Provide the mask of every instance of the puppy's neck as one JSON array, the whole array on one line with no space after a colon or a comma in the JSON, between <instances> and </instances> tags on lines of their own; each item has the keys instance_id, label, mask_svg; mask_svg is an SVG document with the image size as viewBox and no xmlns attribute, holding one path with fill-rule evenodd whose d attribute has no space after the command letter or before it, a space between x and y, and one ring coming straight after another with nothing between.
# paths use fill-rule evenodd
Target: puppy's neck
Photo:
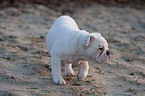
<instances>
[{"instance_id":1,"label":"puppy's neck","mask_svg":"<svg viewBox=\"0 0 145 96\"><path fill-rule=\"evenodd\" d=\"M89 48L84 45L84 42L86 38L87 37L91 34L89 33L84 30L80 30L79 34L80 32L80 38L78 42L79 42L79 46L78 51L79 55L80 55L84 56L89 57L88 50L87 49Z\"/></svg>"}]
</instances>

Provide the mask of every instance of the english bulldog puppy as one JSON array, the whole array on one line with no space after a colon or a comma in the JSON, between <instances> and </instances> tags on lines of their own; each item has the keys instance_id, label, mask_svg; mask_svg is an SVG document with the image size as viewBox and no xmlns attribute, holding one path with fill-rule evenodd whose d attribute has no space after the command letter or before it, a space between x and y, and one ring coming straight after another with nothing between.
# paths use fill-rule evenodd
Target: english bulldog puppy
<instances>
[{"instance_id":1,"label":"english bulldog puppy","mask_svg":"<svg viewBox=\"0 0 145 96\"><path fill-rule=\"evenodd\" d=\"M79 80L81 80L85 78L87 76L89 67L88 62L89 61L94 61L99 63L103 63L107 61L109 59L110 53L108 48L108 44L106 40L102 37L100 33L91 33L84 31L86 30L81 30L79 29L77 24L76 23L71 17L67 16L62 16L58 18L57 18L52 26L48 32L46 36L46 44L51 56L51 66L53 79L54 83L61 85L66 85L66 83L61 74L61 63L64 63L65 65L65 75L69 75L68 76L72 75L76 75L72 68L72 64L80 64L80 68L79 72L77 76Z\"/></svg>"}]
</instances>

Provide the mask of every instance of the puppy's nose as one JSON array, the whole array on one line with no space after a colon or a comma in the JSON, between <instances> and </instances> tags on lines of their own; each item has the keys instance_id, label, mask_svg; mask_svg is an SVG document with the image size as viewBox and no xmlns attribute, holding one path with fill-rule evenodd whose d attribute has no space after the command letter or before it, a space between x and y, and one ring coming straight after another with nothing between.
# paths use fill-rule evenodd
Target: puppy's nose
<instances>
[{"instance_id":1,"label":"puppy's nose","mask_svg":"<svg viewBox=\"0 0 145 96\"><path fill-rule=\"evenodd\" d=\"M110 51L108 49L106 52L106 55L110 55Z\"/></svg>"}]
</instances>

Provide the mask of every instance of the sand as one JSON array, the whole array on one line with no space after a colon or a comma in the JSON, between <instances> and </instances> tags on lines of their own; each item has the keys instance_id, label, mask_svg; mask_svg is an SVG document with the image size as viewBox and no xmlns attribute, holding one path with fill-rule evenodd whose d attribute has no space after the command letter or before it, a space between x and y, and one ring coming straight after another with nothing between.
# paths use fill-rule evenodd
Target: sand
<instances>
[{"instance_id":1,"label":"sand","mask_svg":"<svg viewBox=\"0 0 145 96\"><path fill-rule=\"evenodd\" d=\"M105 37L109 44L109 47L111 51L111 57L110 61L104 64L100 64L93 62L89 62L90 67L88 75L83 81L78 81L76 77L68 77L70 78L64 76L64 67L62 64L62 73L63 77L65 77L67 84L66 86L61 86L54 84L52 80L51 71L48 67L51 58L47 50L45 42L45 36L47 32L51 26L53 22L57 17L62 15L62 12L60 12L42 5L33 5L29 4L25 6L24 11L14 8L7 8L0 10L0 96L145 96L145 9L135 9L128 7L121 8L115 7L108 7L98 4L94 4L89 7L85 8L76 8L70 13L66 13L66 15L69 15L75 19L81 29L87 30L89 32L99 32ZM73 66L74 71L78 74L78 66Z\"/></svg>"}]
</instances>

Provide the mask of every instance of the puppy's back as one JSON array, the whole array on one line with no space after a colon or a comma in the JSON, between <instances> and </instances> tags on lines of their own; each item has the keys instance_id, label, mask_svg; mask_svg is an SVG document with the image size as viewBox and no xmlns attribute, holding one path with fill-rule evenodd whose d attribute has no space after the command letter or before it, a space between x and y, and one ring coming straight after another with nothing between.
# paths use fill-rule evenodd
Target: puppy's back
<instances>
[{"instance_id":1,"label":"puppy's back","mask_svg":"<svg viewBox=\"0 0 145 96\"><path fill-rule=\"evenodd\" d=\"M67 25L72 27L76 29L78 29L78 25L76 23L70 16L64 15L65 16L60 16L60 17L56 19L52 27L55 26L62 26Z\"/></svg>"},{"instance_id":2,"label":"puppy's back","mask_svg":"<svg viewBox=\"0 0 145 96\"><path fill-rule=\"evenodd\" d=\"M50 52L51 48L56 40L60 39L61 38L65 38L66 34L68 36L67 34L71 34L70 33L72 29L75 33L74 29L75 30L79 30L78 26L74 20L69 16L61 16L55 20L52 26L48 32L46 36L46 41L47 47Z\"/></svg>"}]
</instances>

